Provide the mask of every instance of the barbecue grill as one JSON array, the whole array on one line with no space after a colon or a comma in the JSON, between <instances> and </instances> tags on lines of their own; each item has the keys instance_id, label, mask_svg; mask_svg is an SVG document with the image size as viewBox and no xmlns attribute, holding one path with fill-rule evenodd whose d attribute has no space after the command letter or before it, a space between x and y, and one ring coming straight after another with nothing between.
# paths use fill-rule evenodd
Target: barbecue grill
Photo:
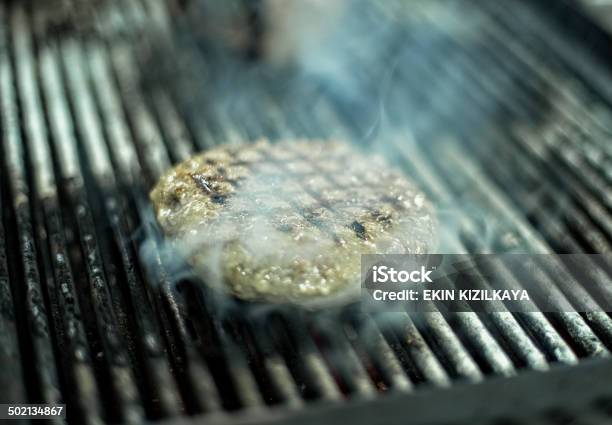
<instances>
[{"instance_id":1,"label":"barbecue grill","mask_svg":"<svg viewBox=\"0 0 612 425\"><path fill-rule=\"evenodd\" d=\"M576 2L451 0L379 2L355 1L328 49L340 59L341 68L314 67L294 72L238 52L217 51L197 34L203 18L187 1L107 0L78 15L79 25L70 25L74 17L46 19L52 11L34 1L0 2L0 199L2 219L0 223L0 400L4 403L66 403L69 423L329 423L349 420L354 423L475 424L603 424L612 422L612 315L597 309L599 296L609 296L612 284L596 295L582 288L580 279L612 279L612 262L593 260L586 277L564 270L541 270L537 278L547 283L554 299L576 302L576 311L514 313L495 312L366 314L354 307L314 312L287 307L269 308L219 298L185 270L165 244L152 216L147 193L164 170L195 153L221 142L336 137L379 148L425 190L440 212L445 247L451 252L603 253L612 252L612 77L608 55L610 39L600 14ZM508 269L502 277L514 286L521 283Z\"/></svg>"}]
</instances>

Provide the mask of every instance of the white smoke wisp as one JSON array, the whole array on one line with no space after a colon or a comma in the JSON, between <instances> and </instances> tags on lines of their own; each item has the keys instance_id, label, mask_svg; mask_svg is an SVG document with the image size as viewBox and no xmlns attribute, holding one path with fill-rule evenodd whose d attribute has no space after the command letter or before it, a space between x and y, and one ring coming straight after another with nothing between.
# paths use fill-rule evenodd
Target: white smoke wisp
<instances>
[{"instance_id":1,"label":"white smoke wisp","mask_svg":"<svg viewBox=\"0 0 612 425\"><path fill-rule=\"evenodd\" d=\"M424 148L436 141L428 139L435 129L444 128L450 114L458 122L474 123L469 110L457 107L459 97L470 87L469 76L455 61L458 55L451 55L440 62L429 61L431 52L447 45L447 37L478 39L479 22L471 20L466 24L452 14L420 2L417 10L405 10L388 21L355 19L357 7L348 8L345 0L289 2L264 0L263 5L267 29L264 35L264 58L256 63L205 58L203 65L193 66L196 47L192 44L167 57L185 54L191 75L180 79L172 72L173 84L180 84L177 93L190 99L185 109L192 111L199 127L201 121L225 129L214 136L215 143L223 142L228 131L237 136L233 139L248 142L248 122L262 122L262 127L270 124L270 104L283 122L278 126L302 137L299 125L314 116L307 126L324 135L337 134L349 143L369 146L368 157L374 152L395 161L399 157L419 159L445 190L452 181L452 161L443 164L444 170L436 169ZM322 263L330 275L345 276L355 272L362 250L359 246L348 254L339 251L327 234L298 215L276 216L270 206L277 202L294 206L302 200L280 196L277 190L290 180L290 172L277 172L276 180L259 187L269 176L262 170L253 173L247 183L236 192L212 224L195 222L193 228L174 241L161 243L168 259L183 257L172 270L173 278L191 273L202 277L210 287L250 300L259 300L267 290L273 302L300 299L300 291L331 299L324 291L333 291L334 279L327 279L315 265ZM487 248L493 248L504 224L496 222L485 206L451 192L443 197L415 170L400 161L399 167L430 193L438 223L438 234L419 234L419 225L409 220L397 226L397 239L428 239L427 252L453 253L462 244L461 235L466 220L474 223ZM392 238L370 249L378 253L411 251ZM351 232L350 223L333 216L323 216L328 227ZM442 24L432 26L430 20L422 20L423 15L443 15ZM290 235L277 230L283 225L297 230ZM287 275L297 268L301 268L299 278ZM407 29L402 27L404 17L410 21ZM256 186L260 193L254 198L252 186ZM341 109L356 123L348 122ZM489 109L494 110L496 100L492 99ZM327 106L325 112L320 112L322 103ZM261 135L272 138L262 129ZM425 100L418 97L425 91Z\"/></svg>"}]
</instances>

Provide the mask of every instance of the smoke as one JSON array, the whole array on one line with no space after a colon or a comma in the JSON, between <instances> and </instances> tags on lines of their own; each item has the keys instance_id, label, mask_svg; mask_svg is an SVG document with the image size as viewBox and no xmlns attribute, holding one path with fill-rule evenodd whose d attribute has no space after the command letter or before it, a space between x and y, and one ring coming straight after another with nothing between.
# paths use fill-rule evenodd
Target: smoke
<instances>
[{"instance_id":1,"label":"smoke","mask_svg":"<svg viewBox=\"0 0 612 425\"><path fill-rule=\"evenodd\" d=\"M430 207L422 193L402 178L401 173L388 167L380 158L363 156L345 144L307 141L278 144L274 147L261 140L252 146L232 147L246 165L232 165L226 147L193 159L168 172L152 192L158 221L168 237L161 250L177 253L177 265L171 266L171 274L182 277L184 264L178 258L185 259L190 269L218 292L228 292L241 299L279 303L288 302L313 307L337 305L356 300L360 292L360 255L368 253L425 253L431 251L435 237L435 224ZM229 181L240 180L237 186L214 179L221 171ZM144 244L140 254L145 258L153 252L147 250L156 246ZM203 182L205 192L193 181Z\"/></svg>"},{"instance_id":2,"label":"smoke","mask_svg":"<svg viewBox=\"0 0 612 425\"><path fill-rule=\"evenodd\" d=\"M437 240L430 235L430 250L448 254L465 249L465 235L476 235L486 251L522 251L526 247L501 218L493 216L482 198L463 195L471 190L455 182L453 157L439 155L446 143L455 144L462 155L470 151L465 134L478 139L491 127L510 126L521 117L510 115L504 106L505 96L512 96L512 82L502 81L490 96L481 96L481 82L497 71L483 66L491 64L485 35L487 22L482 16L444 2L420 2L348 0L287 2L263 0L251 11L239 2L193 1L184 16L177 17L177 26L170 40L147 42L149 47L139 53L144 66L143 83L146 89L169 91L200 146L250 141L263 137L274 140L290 138L342 138L370 155L377 154L387 158L426 191L435 209L438 223ZM277 227L299 223L273 223L268 207L275 202L296 202L280 196L271 182L258 200L252 197L248 186L232 196L232 206L223 211L213 225L194 228L173 243L161 238L155 242L171 263L178 257L188 260L171 265L170 274L176 279L194 273L218 289L228 280L240 286L232 290L247 299L258 299L246 281L269 285L265 279L255 279L247 269L227 280L233 266L224 260L234 258L281 269L301 261L307 265L318 262L331 263L330 258L321 258L321 252L334 252L328 236L300 234L300 250ZM255 212L236 228L240 206ZM415 228L407 225L398 229L415 238ZM262 183L267 173L254 174L250 181ZM290 175L277 172L277 181L286 182ZM153 247L146 243L142 247L144 258ZM302 290L313 290L305 278ZM387 245L388 252L399 249ZM346 229L345 221L336 225Z\"/></svg>"}]
</instances>

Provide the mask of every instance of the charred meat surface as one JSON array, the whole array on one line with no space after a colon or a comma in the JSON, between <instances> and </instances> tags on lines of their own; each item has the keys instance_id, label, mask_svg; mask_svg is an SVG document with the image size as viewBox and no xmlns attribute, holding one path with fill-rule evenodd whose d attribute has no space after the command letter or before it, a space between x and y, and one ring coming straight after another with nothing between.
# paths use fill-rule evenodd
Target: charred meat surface
<instances>
[{"instance_id":1,"label":"charred meat surface","mask_svg":"<svg viewBox=\"0 0 612 425\"><path fill-rule=\"evenodd\" d=\"M307 304L327 304L354 297L360 290L360 255L370 253L424 253L431 249L434 240L435 220L432 209L421 192L401 174L376 156L365 156L344 143L303 141L273 143L260 141L253 144L223 146L201 153L169 170L150 193L157 219L165 234L205 281L242 299Z\"/></svg>"}]
</instances>

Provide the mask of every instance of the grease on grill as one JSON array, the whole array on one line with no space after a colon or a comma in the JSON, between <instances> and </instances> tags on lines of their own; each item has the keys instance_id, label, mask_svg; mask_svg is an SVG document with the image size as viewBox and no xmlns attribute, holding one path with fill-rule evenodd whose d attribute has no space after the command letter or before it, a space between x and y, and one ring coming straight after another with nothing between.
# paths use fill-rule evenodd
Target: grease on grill
<instances>
[{"instance_id":1,"label":"grease on grill","mask_svg":"<svg viewBox=\"0 0 612 425\"><path fill-rule=\"evenodd\" d=\"M402 175L375 156L367 158L344 143L334 142L323 143L304 141L284 142L273 145L261 140L255 144L240 146L221 146L198 155L178 165L163 176L151 194L158 221L171 242L184 253L191 266L207 283L243 299L320 305L352 299L360 293L360 255L367 253L424 253L431 248L434 235L435 221L430 207L419 190Z\"/></svg>"}]
</instances>

